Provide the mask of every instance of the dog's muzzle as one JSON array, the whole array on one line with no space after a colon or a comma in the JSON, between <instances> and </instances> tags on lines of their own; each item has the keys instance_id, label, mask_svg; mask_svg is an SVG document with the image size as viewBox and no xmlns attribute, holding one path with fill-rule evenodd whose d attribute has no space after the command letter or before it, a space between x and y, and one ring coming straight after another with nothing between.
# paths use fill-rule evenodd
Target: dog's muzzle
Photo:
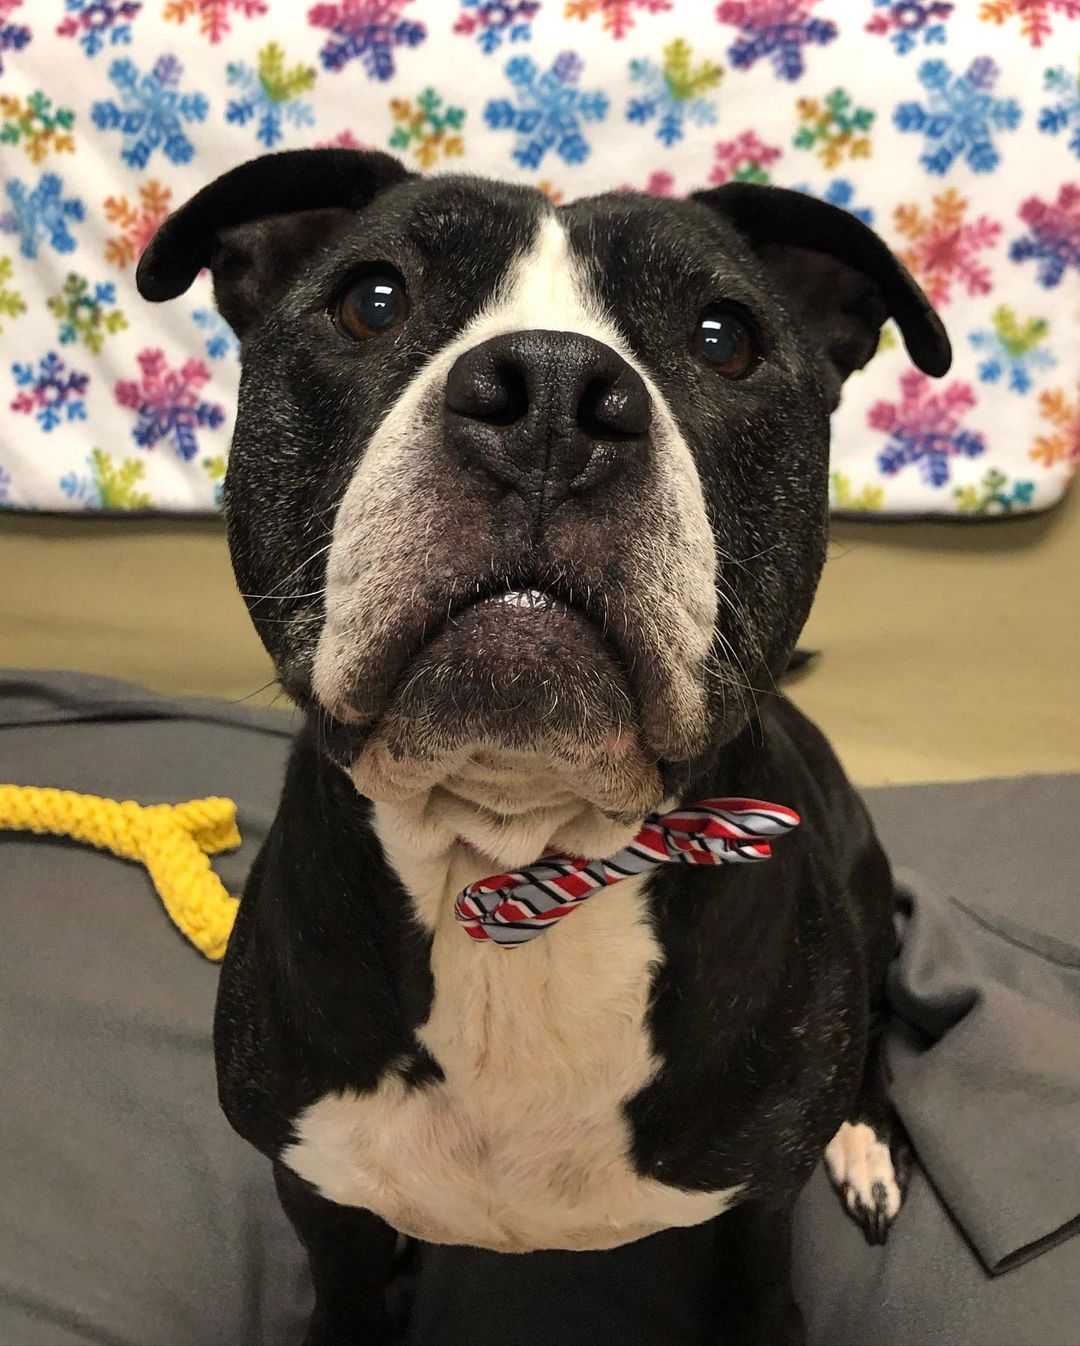
<instances>
[{"instance_id":1,"label":"dog's muzzle","mask_svg":"<svg viewBox=\"0 0 1080 1346\"><path fill-rule=\"evenodd\" d=\"M315 657L313 692L333 720L347 725L349 743L334 752L370 797L388 800L438 779L474 752L503 749L540 754L575 784L588 779L588 797L613 816L643 816L663 798L656 764L700 742L707 726L702 671L711 644L715 610L712 544L695 466L669 412L647 378L616 347L576 331L518 330L489 337L421 373L367 446L338 514L327 575L326 622Z\"/></svg>"}]
</instances>

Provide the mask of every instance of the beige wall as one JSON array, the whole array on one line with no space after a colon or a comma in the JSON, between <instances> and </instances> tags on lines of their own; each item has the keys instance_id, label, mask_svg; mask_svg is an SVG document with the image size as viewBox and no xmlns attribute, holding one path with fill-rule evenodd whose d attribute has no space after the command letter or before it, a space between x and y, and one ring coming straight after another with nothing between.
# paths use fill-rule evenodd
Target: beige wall
<instances>
[{"instance_id":1,"label":"beige wall","mask_svg":"<svg viewBox=\"0 0 1080 1346\"><path fill-rule=\"evenodd\" d=\"M1002 522L921 524L837 523L824 578L804 641L822 651L820 660L790 685L791 694L828 732L855 778L864 784L1080 769L1080 499L1074 497L1052 514ZM270 700L272 672L234 588L221 526L218 522L59 519L0 515L0 666L73 668L121 677L168 691Z\"/></svg>"}]
</instances>

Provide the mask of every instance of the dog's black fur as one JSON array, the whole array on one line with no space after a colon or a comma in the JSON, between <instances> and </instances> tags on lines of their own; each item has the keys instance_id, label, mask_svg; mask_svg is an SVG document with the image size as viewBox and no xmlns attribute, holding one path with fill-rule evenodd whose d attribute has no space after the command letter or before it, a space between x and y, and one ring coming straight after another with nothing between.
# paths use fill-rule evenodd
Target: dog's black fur
<instances>
[{"instance_id":1,"label":"dog's black fur","mask_svg":"<svg viewBox=\"0 0 1080 1346\"><path fill-rule=\"evenodd\" d=\"M915 361L934 375L949 367L948 340L925 298L880 241L846 213L793 193L736 184L678 203L614 194L562 208L558 213L606 308L671 409L695 461L735 623L718 616L722 673L707 680L708 731L674 752L651 748L664 795L685 801L732 793L786 803L803 821L763 866L661 868L648 885L647 905L664 960L655 974L647 1027L660 1070L625 1106L634 1169L680 1189L705 1192L741 1185L740 1203L705 1230L655 1235L642 1250L707 1237L717 1267L708 1340L780 1346L803 1339L788 1274L791 1205L841 1121L865 1121L896 1147L875 1048L877 1017L893 939L891 875L865 811L822 736L781 696L762 691L783 670L811 606L827 537L828 417L845 377L872 357L884 318L895 316ZM434 455L468 527L448 531L445 582L410 596L410 611L391 632L377 686L351 689L363 716L321 703L312 686L326 562L323 540L373 432L419 370L480 311L546 202L530 190L465 178L415 179L386 155L325 151L267 157L228 174L165 223L141 261L138 284L150 299L172 298L209 262L221 309L242 337L243 381L226 495L230 545L239 582L286 689L310 714L291 761L278 815L248 882L223 970L215 1035L222 1104L233 1126L273 1161L282 1201L309 1252L318 1300L308 1342L380 1343L388 1332L382 1295L396 1265L397 1235L375 1215L329 1202L279 1161L301 1111L331 1091L371 1091L394 1069L417 1091L438 1085L444 1070L416 1038L433 1002L430 941L372 826L371 806L343 772L378 722L402 673L449 611L519 583L563 592L574 578L606 606L584 610L621 649L638 707L664 698L647 651L634 645L633 573L621 567L620 531L634 528L648 466L631 460L587 503L564 495L539 518L527 494L551 482L494 486L468 462ZM389 263L410 282L410 317L391 339L351 346L326 316L348 278L370 262ZM725 384L687 354L687 323L718 296L752 317L761 349L751 377ZM432 1251L430 1266L484 1267L472 1312L499 1293L496 1255ZM525 1255L552 1265L632 1266L636 1286L649 1276L627 1252ZM498 716L479 689L454 685L447 716ZM849 1193L848 1207L878 1239L888 1222L876 1198ZM663 1341L665 1283L656 1283L654 1319L640 1318L637 1341ZM476 1322L431 1331L426 1341L493 1341ZM581 1341L545 1314L543 1341ZM653 744L679 742L678 730L658 715ZM514 1342L539 1341L519 1322ZM478 956L518 957L480 946Z\"/></svg>"}]
</instances>

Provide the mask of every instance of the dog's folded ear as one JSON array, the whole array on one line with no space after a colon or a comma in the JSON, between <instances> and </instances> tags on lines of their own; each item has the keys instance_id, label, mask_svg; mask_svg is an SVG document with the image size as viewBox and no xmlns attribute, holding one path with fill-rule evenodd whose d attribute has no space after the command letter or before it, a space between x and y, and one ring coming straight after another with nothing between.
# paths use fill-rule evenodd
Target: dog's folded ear
<instances>
[{"instance_id":1,"label":"dog's folded ear","mask_svg":"<svg viewBox=\"0 0 1080 1346\"><path fill-rule=\"evenodd\" d=\"M243 163L206 186L162 223L142 254L135 277L140 294L151 301L171 300L186 291L202 267L211 266L218 308L239 335L282 295L300 263L356 211L363 208L387 187L413 176L398 160L381 152L344 149L315 149L275 153Z\"/></svg>"},{"instance_id":2,"label":"dog's folded ear","mask_svg":"<svg viewBox=\"0 0 1080 1346\"><path fill-rule=\"evenodd\" d=\"M951 348L943 323L914 279L878 235L848 211L797 191L735 181L692 197L718 212L738 230L767 270L779 294L821 360L831 406L837 405L843 380L867 363L876 351L881 326L889 316L897 321L910 357L921 370L938 378L946 373L951 363Z\"/></svg>"}]
</instances>

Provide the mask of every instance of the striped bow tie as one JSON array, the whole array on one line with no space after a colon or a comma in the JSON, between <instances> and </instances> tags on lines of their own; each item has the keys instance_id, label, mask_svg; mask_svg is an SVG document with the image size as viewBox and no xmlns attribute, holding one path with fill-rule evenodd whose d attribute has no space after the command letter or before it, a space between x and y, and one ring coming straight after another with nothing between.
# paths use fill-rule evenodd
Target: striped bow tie
<instances>
[{"instance_id":1,"label":"striped bow tie","mask_svg":"<svg viewBox=\"0 0 1080 1346\"><path fill-rule=\"evenodd\" d=\"M520 869L492 876L470 884L455 900L455 916L470 936L512 948L529 941L570 913L599 890L667 862L709 865L765 860L772 854L768 839L798 826L800 816L786 807L751 799L718 797L664 814L650 814L632 842L610 857L596 860L553 855Z\"/></svg>"}]
</instances>

